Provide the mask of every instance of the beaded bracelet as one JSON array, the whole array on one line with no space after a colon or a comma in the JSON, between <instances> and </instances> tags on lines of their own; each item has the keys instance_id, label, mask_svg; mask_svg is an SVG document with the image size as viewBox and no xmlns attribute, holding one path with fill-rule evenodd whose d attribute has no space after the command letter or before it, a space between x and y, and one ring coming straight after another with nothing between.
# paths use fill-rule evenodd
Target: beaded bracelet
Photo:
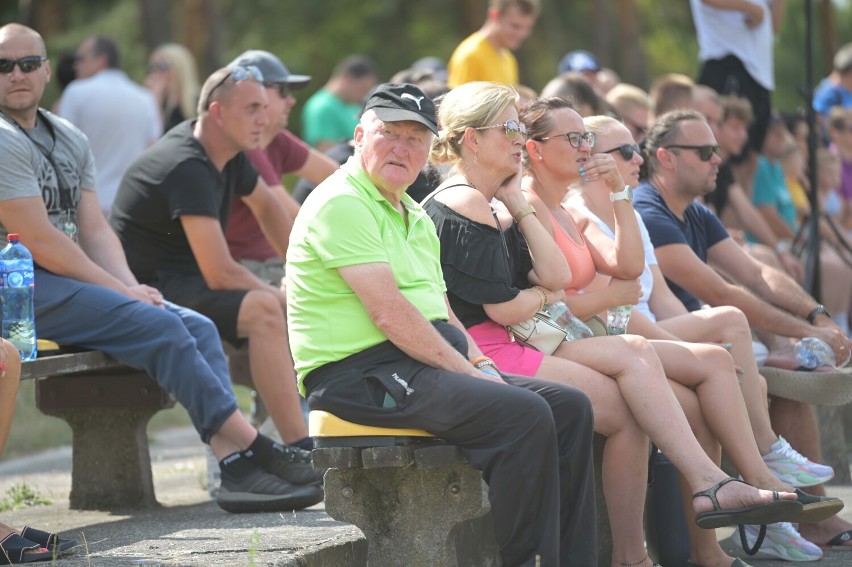
<instances>
[{"instance_id":1,"label":"beaded bracelet","mask_svg":"<svg viewBox=\"0 0 852 567\"><path fill-rule=\"evenodd\" d=\"M538 286L533 286L531 289L539 295L540 299L540 303L539 307L537 311L542 311L547 301L546 293L542 287Z\"/></svg>"}]
</instances>

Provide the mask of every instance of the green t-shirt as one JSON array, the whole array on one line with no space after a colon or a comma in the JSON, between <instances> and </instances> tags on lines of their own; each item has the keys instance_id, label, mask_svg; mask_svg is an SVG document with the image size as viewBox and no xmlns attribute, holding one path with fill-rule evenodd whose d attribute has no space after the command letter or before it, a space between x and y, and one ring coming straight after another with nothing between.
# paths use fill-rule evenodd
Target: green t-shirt
<instances>
[{"instance_id":1,"label":"green t-shirt","mask_svg":"<svg viewBox=\"0 0 852 567\"><path fill-rule=\"evenodd\" d=\"M286 260L287 319L290 344L301 391L304 395L303 379L318 366L337 361L388 340L373 323L360 300L339 274L339 267L371 263L390 264L400 292L429 320L449 320L444 293L446 289L440 265L439 243L434 224L421 207L406 194L401 201L408 211L409 224L406 228L403 216L380 193L353 158L314 190L302 206L292 229Z\"/></svg>"},{"instance_id":2,"label":"green t-shirt","mask_svg":"<svg viewBox=\"0 0 852 567\"><path fill-rule=\"evenodd\" d=\"M326 89L319 89L306 103L302 113L302 120L303 140L312 146L323 140L335 143L351 139L354 134L354 130L359 122L361 107L358 103L346 103Z\"/></svg>"}]
</instances>

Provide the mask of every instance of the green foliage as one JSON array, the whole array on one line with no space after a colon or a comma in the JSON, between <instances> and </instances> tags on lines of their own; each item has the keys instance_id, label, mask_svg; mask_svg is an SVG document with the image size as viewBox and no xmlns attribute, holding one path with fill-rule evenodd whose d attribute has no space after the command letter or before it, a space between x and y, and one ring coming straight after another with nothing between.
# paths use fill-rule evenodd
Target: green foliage
<instances>
[{"instance_id":1,"label":"green foliage","mask_svg":"<svg viewBox=\"0 0 852 567\"><path fill-rule=\"evenodd\" d=\"M447 60L458 42L484 22L486 0L308 0L210 0L219 20L213 33L220 43L211 51L219 57L209 65L223 65L245 49L262 48L278 54L295 73L311 74L314 78L308 88L295 94L301 104L326 82L335 64L350 53L367 53L376 59L383 81L422 56L431 55ZM542 14L532 35L518 52L522 82L538 90L554 75L559 59L569 50L583 48L599 53L602 63L645 89L661 73L678 72L694 77L698 74L697 45L688 1L666 2L664 11L659 0L571 0L542 0ZM62 51L73 51L84 37L94 33L105 33L117 39L124 55L123 68L138 82L146 73L147 52L140 16L144 0L92 0L72 3L53 0L33 0L29 3L0 2L0 22L22 21L21 5L61 7L60 27L67 31L46 35L49 52L54 61ZM783 28L776 42L775 56L777 87L773 97L780 110L791 110L801 104L800 87L805 83L805 29L804 5L811 5L814 13L814 83L829 72L831 55L822 52L819 10L821 2L788 2ZM852 39L852 6L847 2L834 2L834 24L840 45ZM629 38L624 37L619 9L633 5L640 34L639 45L629 45ZM186 1L172 3L174 40L181 41L183 11L198 4ZM49 107L57 96L52 87L44 98ZM293 130L298 131L298 109L293 115ZM641 51L638 60L626 56L635 50ZM214 70L201 65L203 76ZM481 18L470 17L481 10Z\"/></svg>"},{"instance_id":2,"label":"green foliage","mask_svg":"<svg viewBox=\"0 0 852 567\"><path fill-rule=\"evenodd\" d=\"M256 567L256 561L260 540L259 531L255 528L252 533L251 544L248 548L249 567Z\"/></svg>"},{"instance_id":3,"label":"green foliage","mask_svg":"<svg viewBox=\"0 0 852 567\"><path fill-rule=\"evenodd\" d=\"M53 502L42 497L33 489L25 483L12 485L7 491L7 496L0 501L0 512L4 512L22 508L46 505L51 505Z\"/></svg>"}]
</instances>

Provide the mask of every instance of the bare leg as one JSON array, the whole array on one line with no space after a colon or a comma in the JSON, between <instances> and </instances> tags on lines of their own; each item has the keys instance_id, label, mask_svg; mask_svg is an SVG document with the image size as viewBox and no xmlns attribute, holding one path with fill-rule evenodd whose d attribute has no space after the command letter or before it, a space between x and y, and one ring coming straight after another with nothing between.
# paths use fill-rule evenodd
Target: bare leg
<instances>
[{"instance_id":1,"label":"bare leg","mask_svg":"<svg viewBox=\"0 0 852 567\"><path fill-rule=\"evenodd\" d=\"M680 488L690 545L690 559L698 564L708 567L729 567L734 559L724 552L717 541L715 530L702 529L695 524L695 512L692 505L692 493L690 488L680 475ZM717 464L721 462L721 448L704 419L697 395L691 389L673 382L672 387L688 419L696 438L708 456Z\"/></svg>"},{"instance_id":2,"label":"bare leg","mask_svg":"<svg viewBox=\"0 0 852 567\"><path fill-rule=\"evenodd\" d=\"M614 379L622 396L639 425L676 466L694 492L706 489L727 478L726 474L708 457L696 440L663 372L661 364L649 342L635 334L609 337L599 337L564 343L557 350L555 355L578 362ZM772 493L755 489L739 483L729 483L718 492L721 508L738 508L772 500ZM709 498L697 498L692 502L696 512L712 511L712 503ZM568 382L577 386L589 395L594 406L595 400L588 390L589 384L575 384L575 378L569 375ZM795 499L795 494L782 494L783 499Z\"/></svg>"},{"instance_id":3,"label":"bare leg","mask_svg":"<svg viewBox=\"0 0 852 567\"><path fill-rule=\"evenodd\" d=\"M767 407L765 393L762 389L766 381L758 375L758 368L753 354L751 336L747 320L742 312L732 307L719 307L694 312L657 322L661 327L684 340L692 342L713 342L731 345L729 351L737 367L742 368L741 381L742 396L745 402L751 427L761 455L765 455L770 451L771 445L777 441L777 434L772 430Z\"/></svg>"},{"instance_id":4,"label":"bare leg","mask_svg":"<svg viewBox=\"0 0 852 567\"><path fill-rule=\"evenodd\" d=\"M793 492L793 488L781 482L769 470L761 457L753 436L749 434L750 425L731 357L725 349L708 344L682 343L667 341L651 341L662 363L664 371L669 380L687 387L697 395L703 421L730 457L746 481L761 488ZM690 423L694 428L694 419Z\"/></svg>"},{"instance_id":5,"label":"bare leg","mask_svg":"<svg viewBox=\"0 0 852 567\"><path fill-rule=\"evenodd\" d=\"M770 414L774 427L798 451L812 461L819 462L821 456L820 452L819 433L813 406L803 403L785 399L773 397L770 406ZM836 515L820 522L799 524L799 531L802 536L815 543L824 545L833 537L847 530L852 529L852 524ZM806 492L821 496L827 495L823 484L804 488Z\"/></svg>"},{"instance_id":6,"label":"bare leg","mask_svg":"<svg viewBox=\"0 0 852 567\"><path fill-rule=\"evenodd\" d=\"M14 414L17 394L19 384L21 365L20 357L17 351L13 345L4 339L3 344L6 350L6 367L5 376L0 377L0 455L2 455L11 427L12 419Z\"/></svg>"},{"instance_id":7,"label":"bare leg","mask_svg":"<svg viewBox=\"0 0 852 567\"><path fill-rule=\"evenodd\" d=\"M643 512L647 482L647 463L648 440L633 419L614 381L590 369L560 358L546 356L535 377L576 385L584 391L590 399L594 410L595 430L607 437L603 455L603 487L609 518L613 542L612 565L618 565L622 562L632 563L644 556Z\"/></svg>"},{"instance_id":8,"label":"bare leg","mask_svg":"<svg viewBox=\"0 0 852 567\"><path fill-rule=\"evenodd\" d=\"M271 415L278 431L285 443L291 443L307 437L307 428L300 406L292 358L290 353L285 319L281 304L273 294L262 291L253 290L246 295L240 308L238 319L238 336L249 338L249 359L253 381Z\"/></svg>"},{"instance_id":9,"label":"bare leg","mask_svg":"<svg viewBox=\"0 0 852 567\"><path fill-rule=\"evenodd\" d=\"M210 439L209 444L217 460L221 460L225 457L239 451L243 451L249 447L258 435L257 431L244 417L241 413L237 410L224 422L222 426Z\"/></svg>"}]
</instances>

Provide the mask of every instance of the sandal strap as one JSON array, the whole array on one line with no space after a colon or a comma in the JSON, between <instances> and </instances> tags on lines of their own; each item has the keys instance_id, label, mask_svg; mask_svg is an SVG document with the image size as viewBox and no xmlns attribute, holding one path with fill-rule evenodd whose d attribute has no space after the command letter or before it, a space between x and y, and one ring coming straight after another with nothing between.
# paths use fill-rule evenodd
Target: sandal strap
<instances>
[{"instance_id":1,"label":"sandal strap","mask_svg":"<svg viewBox=\"0 0 852 567\"><path fill-rule=\"evenodd\" d=\"M749 546L747 540L745 532L744 525L740 524L738 527L742 548L749 555L755 555L760 549L765 537L767 528L765 524L761 525L754 546Z\"/></svg>"},{"instance_id":2,"label":"sandal strap","mask_svg":"<svg viewBox=\"0 0 852 567\"><path fill-rule=\"evenodd\" d=\"M18 533L12 532L0 541L0 554L3 554L4 560L7 556L14 563L22 563L25 552L31 550L38 550L43 549L41 545L32 542L24 538Z\"/></svg>"},{"instance_id":3,"label":"sandal strap","mask_svg":"<svg viewBox=\"0 0 852 567\"><path fill-rule=\"evenodd\" d=\"M21 534L24 538L39 544L49 549L57 543L58 539L57 534L48 532L30 526L26 526L21 530Z\"/></svg>"},{"instance_id":4,"label":"sandal strap","mask_svg":"<svg viewBox=\"0 0 852 567\"><path fill-rule=\"evenodd\" d=\"M694 499L702 496L707 497L712 501L714 512L722 509L717 499L717 491L727 484L733 481L738 482L744 482L732 477L728 477L713 486L707 489L695 493L691 496Z\"/></svg>"}]
</instances>

